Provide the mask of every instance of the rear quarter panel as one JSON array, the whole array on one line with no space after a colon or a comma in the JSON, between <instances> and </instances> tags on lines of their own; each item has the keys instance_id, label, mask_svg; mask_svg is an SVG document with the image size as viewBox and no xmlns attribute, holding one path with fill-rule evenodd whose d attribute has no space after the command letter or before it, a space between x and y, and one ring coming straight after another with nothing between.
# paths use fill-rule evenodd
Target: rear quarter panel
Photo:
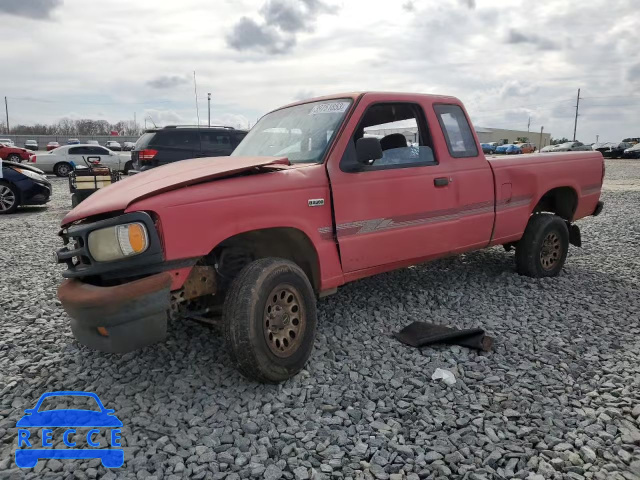
<instances>
[{"instance_id":1,"label":"rear quarter panel","mask_svg":"<svg viewBox=\"0 0 640 480\"><path fill-rule=\"evenodd\" d=\"M555 188L562 187L570 187L576 192L578 202L572 221L592 214L600 197L603 175L603 156L598 152L582 152L532 154L527 156L487 157L493 170L495 180L496 198L496 217L492 244L503 244L520 239L528 222L530 215L544 194Z\"/></svg>"},{"instance_id":2,"label":"rear quarter panel","mask_svg":"<svg viewBox=\"0 0 640 480\"><path fill-rule=\"evenodd\" d=\"M161 234L167 261L205 256L224 240L235 235L254 230L278 227L288 227L300 230L309 238L316 250L319 261L321 290L332 288L344 283L336 245L333 235L330 190L324 165L313 165L286 169L278 171L211 181L168 192L135 202L128 207L126 211L152 211L159 217ZM180 288L187 272L181 271L172 285L172 289ZM324 206L309 207L309 199L324 199Z\"/></svg>"},{"instance_id":3,"label":"rear quarter panel","mask_svg":"<svg viewBox=\"0 0 640 480\"><path fill-rule=\"evenodd\" d=\"M44 171L49 173L53 171L53 166L57 163L61 161L67 161L66 156L57 153L55 154L44 153L40 154L36 154L36 161L32 165Z\"/></svg>"}]
</instances>

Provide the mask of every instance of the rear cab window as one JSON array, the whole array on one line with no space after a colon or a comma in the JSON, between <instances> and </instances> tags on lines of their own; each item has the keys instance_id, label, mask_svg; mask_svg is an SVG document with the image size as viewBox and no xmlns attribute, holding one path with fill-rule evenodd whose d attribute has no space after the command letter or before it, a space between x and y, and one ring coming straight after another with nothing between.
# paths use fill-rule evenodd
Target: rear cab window
<instances>
[{"instance_id":1,"label":"rear cab window","mask_svg":"<svg viewBox=\"0 0 640 480\"><path fill-rule=\"evenodd\" d=\"M461 107L457 105L449 104L435 104L434 109L446 140L450 156L456 158L474 157L478 156L478 149L469 123Z\"/></svg>"}]
</instances>

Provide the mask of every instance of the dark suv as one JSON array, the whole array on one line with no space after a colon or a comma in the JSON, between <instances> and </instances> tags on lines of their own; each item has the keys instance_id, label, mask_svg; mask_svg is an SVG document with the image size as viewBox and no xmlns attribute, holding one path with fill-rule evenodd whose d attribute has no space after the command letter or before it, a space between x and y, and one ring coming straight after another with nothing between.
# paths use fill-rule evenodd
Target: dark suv
<instances>
[{"instance_id":1,"label":"dark suv","mask_svg":"<svg viewBox=\"0 0 640 480\"><path fill-rule=\"evenodd\" d=\"M167 126L163 128L146 130L136 143L131 153L133 168L138 171L143 171L158 166L181 160L202 157L229 156L248 132L244 130L237 130L231 127L183 126Z\"/></svg>"}]
</instances>

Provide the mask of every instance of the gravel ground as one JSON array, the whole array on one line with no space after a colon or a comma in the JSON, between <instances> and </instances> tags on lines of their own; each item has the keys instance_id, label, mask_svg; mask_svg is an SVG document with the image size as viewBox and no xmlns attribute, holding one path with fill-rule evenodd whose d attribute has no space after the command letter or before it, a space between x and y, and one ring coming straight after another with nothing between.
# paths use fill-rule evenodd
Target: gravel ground
<instances>
[{"instance_id":1,"label":"gravel ground","mask_svg":"<svg viewBox=\"0 0 640 480\"><path fill-rule=\"evenodd\" d=\"M232 369L220 336L208 327L187 321L171 323L168 342L123 356L100 354L75 343L55 293L62 267L50 263L52 250L60 246L56 230L70 203L65 181L54 179L55 197L47 209L33 208L0 219L0 471L0 477L47 478L297 478L411 478L640 479L640 308L638 272L640 257L640 161L610 161L603 216L580 221L585 247L571 249L565 270L559 278L536 280L515 275L513 254L495 248L379 276L349 285L319 303L319 329L316 347L305 372L278 387L247 383ZM94 390L124 423L125 466L107 472L97 461L40 461L34 470L17 470L12 458L17 445L15 422L46 390ZM421 351L401 345L389 335L414 320L430 320L460 327L482 326L496 339L494 352L481 354L459 347L428 348ZM452 387L430 379L437 366L451 370L458 380Z\"/></svg>"}]
</instances>

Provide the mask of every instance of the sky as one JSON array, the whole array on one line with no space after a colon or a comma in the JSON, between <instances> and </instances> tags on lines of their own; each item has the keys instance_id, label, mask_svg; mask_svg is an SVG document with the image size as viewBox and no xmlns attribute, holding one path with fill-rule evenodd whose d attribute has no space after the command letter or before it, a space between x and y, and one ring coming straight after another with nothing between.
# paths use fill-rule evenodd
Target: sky
<instances>
[{"instance_id":1,"label":"sky","mask_svg":"<svg viewBox=\"0 0 640 480\"><path fill-rule=\"evenodd\" d=\"M103 119L112 121L136 119L141 126L159 125L197 122L193 71L196 75L200 123L207 123L207 93L211 93L212 124L247 127L268 111L296 100L340 92L373 90L445 94L462 99L476 127L510 128L539 132L542 125L555 138L572 138L577 90L581 89L577 139L588 143L640 136L640 10L633 0L235 0L165 2L154 0L113 0L106 2L79 0L0 0L0 21L2 25L0 96L8 96L10 124L52 123L64 117Z\"/></svg>"}]
</instances>

